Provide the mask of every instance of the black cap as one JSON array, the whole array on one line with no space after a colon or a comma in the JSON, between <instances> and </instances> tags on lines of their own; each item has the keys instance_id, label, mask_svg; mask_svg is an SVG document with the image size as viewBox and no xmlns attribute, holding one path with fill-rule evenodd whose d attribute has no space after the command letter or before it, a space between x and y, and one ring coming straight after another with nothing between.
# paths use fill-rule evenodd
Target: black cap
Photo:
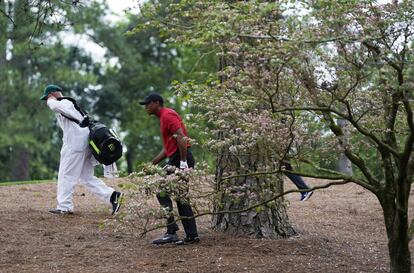
<instances>
[{"instance_id":1,"label":"black cap","mask_svg":"<svg viewBox=\"0 0 414 273\"><path fill-rule=\"evenodd\" d=\"M139 104L144 105L146 105L150 103L151 102L155 101L159 101L161 106L162 104L163 106L163 99L161 95L157 93L151 93L145 97L143 101L139 102Z\"/></svg>"}]
</instances>

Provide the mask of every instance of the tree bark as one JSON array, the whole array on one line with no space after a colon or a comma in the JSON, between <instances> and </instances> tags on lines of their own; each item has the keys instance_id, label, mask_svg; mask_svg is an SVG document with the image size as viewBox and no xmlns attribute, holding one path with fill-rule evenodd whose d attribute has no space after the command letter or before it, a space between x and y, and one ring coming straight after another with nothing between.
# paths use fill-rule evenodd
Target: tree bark
<instances>
[{"instance_id":1,"label":"tree bark","mask_svg":"<svg viewBox=\"0 0 414 273\"><path fill-rule=\"evenodd\" d=\"M3 35L0 35L0 79L4 80L6 61L7 44L8 34L7 25L8 27L8 20L6 16L2 15L1 17L0 15L0 31ZM6 12L6 5L4 1L0 1L0 10Z\"/></svg>"},{"instance_id":2,"label":"tree bark","mask_svg":"<svg viewBox=\"0 0 414 273\"><path fill-rule=\"evenodd\" d=\"M135 159L134 153L135 154L133 151L128 150L128 151L125 155L126 160L127 164L127 170L128 174L132 173L134 170L134 166L133 168Z\"/></svg>"},{"instance_id":3,"label":"tree bark","mask_svg":"<svg viewBox=\"0 0 414 273\"><path fill-rule=\"evenodd\" d=\"M388 240L388 245L390 260L390 273L411 273L411 260L409 247L408 224L408 206L404 205L405 202L397 195L394 199L394 196L384 198L385 200L380 201L383 208Z\"/></svg>"},{"instance_id":4,"label":"tree bark","mask_svg":"<svg viewBox=\"0 0 414 273\"><path fill-rule=\"evenodd\" d=\"M10 34L12 41L11 58L9 62L10 70L19 72L21 81L16 81L17 83L14 88L18 88L21 97L22 106L25 101L24 93L28 91L27 86L29 86L29 77L31 68L28 61L31 56L22 45L24 45L28 33L30 33L30 25L32 21L27 19L30 18L30 11L26 9L29 5L27 0L15 0L12 9L12 13L9 13L13 16L14 24ZM12 180L29 180L29 161L30 155L29 150L19 143L17 143L12 146L11 175ZM5 114L12 119L14 118L14 112L10 112Z\"/></svg>"},{"instance_id":5,"label":"tree bark","mask_svg":"<svg viewBox=\"0 0 414 273\"><path fill-rule=\"evenodd\" d=\"M30 176L29 169L29 158L30 158L28 150L25 148L16 148L18 149L14 149L14 151L12 155L13 159L12 162L15 163L11 165L13 169L12 170L12 180L15 181L29 180Z\"/></svg>"},{"instance_id":6,"label":"tree bark","mask_svg":"<svg viewBox=\"0 0 414 273\"><path fill-rule=\"evenodd\" d=\"M4 109L6 99L5 94L6 76L7 66L6 68L7 46L8 32L7 28L8 24L8 18L4 15L0 15L0 33L2 33L0 36L0 119L4 120L4 116L2 113L2 109ZM6 5L5 1L0 1L0 10L6 12Z\"/></svg>"},{"instance_id":7,"label":"tree bark","mask_svg":"<svg viewBox=\"0 0 414 273\"><path fill-rule=\"evenodd\" d=\"M229 173L238 173L255 172L266 163L266 159L258 155L245 156L242 158L237 158L228 153L224 153L217 158L216 181L216 189L219 193L220 197L218 201L215 205L214 211L218 213L222 211L234 211L246 209L261 201L283 192L283 183L281 175L240 177L223 181L220 178ZM248 235L257 238L268 238L272 239L288 237L297 234L289 222L284 203L283 198L279 199L266 205L240 213L228 213L218 214L213 217L213 228L233 235Z\"/></svg>"},{"instance_id":8,"label":"tree bark","mask_svg":"<svg viewBox=\"0 0 414 273\"><path fill-rule=\"evenodd\" d=\"M338 164L338 171L345 174L352 175L352 164L351 162L345 154L344 152L341 152ZM346 146L349 144L350 133L349 126L347 126L347 121L343 119L339 119L337 123L339 127L343 130L344 134L343 139L343 145Z\"/></svg>"}]
</instances>

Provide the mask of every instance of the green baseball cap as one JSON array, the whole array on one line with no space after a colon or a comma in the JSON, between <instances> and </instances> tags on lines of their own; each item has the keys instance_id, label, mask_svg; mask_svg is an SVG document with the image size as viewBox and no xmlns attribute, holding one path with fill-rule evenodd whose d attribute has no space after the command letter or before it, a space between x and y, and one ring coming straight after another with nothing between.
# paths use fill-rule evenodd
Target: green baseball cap
<instances>
[{"instance_id":1,"label":"green baseball cap","mask_svg":"<svg viewBox=\"0 0 414 273\"><path fill-rule=\"evenodd\" d=\"M47 96L51 93L56 92L61 92L62 90L62 88L57 85L51 84L49 85L44 89L44 93L40 98L40 100L46 100Z\"/></svg>"}]
</instances>

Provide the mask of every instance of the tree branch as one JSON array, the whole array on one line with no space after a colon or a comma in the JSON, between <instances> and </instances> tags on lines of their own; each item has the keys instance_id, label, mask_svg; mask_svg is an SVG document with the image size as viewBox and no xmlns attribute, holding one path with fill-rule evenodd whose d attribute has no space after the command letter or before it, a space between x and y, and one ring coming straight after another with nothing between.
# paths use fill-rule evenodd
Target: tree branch
<instances>
[{"instance_id":1,"label":"tree branch","mask_svg":"<svg viewBox=\"0 0 414 273\"><path fill-rule=\"evenodd\" d=\"M279 42L294 42L298 43L315 44L325 43L339 41L358 41L358 39L356 38L351 38L350 40L349 36L342 36L323 39L317 40L294 40L280 36L275 36L268 32L268 36L264 35L241 34L240 33L237 37L254 39L261 40L273 40Z\"/></svg>"},{"instance_id":2,"label":"tree branch","mask_svg":"<svg viewBox=\"0 0 414 273\"><path fill-rule=\"evenodd\" d=\"M270 198L266 200L253 205L243 209L237 210L231 210L215 212L206 212L199 214L195 215L192 217L177 217L174 223L175 223L184 219L193 219L204 216L211 215L227 214L240 213L246 212L276 200L277 199L291 193L299 193L303 192L314 191L331 187L331 186L342 185L352 182L353 181L348 181L342 180L344 181L331 182L324 185L318 186L313 187L309 189L295 190L290 190L277 195ZM154 227L144 231L139 235L142 237L149 232L156 230L160 228L167 227L167 225L158 225Z\"/></svg>"},{"instance_id":3,"label":"tree branch","mask_svg":"<svg viewBox=\"0 0 414 273\"><path fill-rule=\"evenodd\" d=\"M356 129L362 134L370 138L379 146L387 150L396 156L399 157L401 156L394 148L380 140L378 137L359 126L356 120L349 116L340 112L340 111L333 109L330 107L286 107L277 110L274 112L285 112L298 110L309 111L319 111L323 112L325 111L330 112L336 114L340 117L349 121L354 127Z\"/></svg>"},{"instance_id":4,"label":"tree branch","mask_svg":"<svg viewBox=\"0 0 414 273\"><path fill-rule=\"evenodd\" d=\"M367 40L364 40L362 43L364 46L368 48L368 50L369 50L373 52L382 59L384 60L399 73L401 73L402 70L400 66L396 63L390 59L386 56L380 56L381 52L382 53L379 47L375 45L374 45Z\"/></svg>"},{"instance_id":5,"label":"tree branch","mask_svg":"<svg viewBox=\"0 0 414 273\"><path fill-rule=\"evenodd\" d=\"M0 9L0 13L7 17L9 20L13 25L13 27L16 27L16 25L13 19L4 11Z\"/></svg>"},{"instance_id":6,"label":"tree branch","mask_svg":"<svg viewBox=\"0 0 414 273\"><path fill-rule=\"evenodd\" d=\"M362 42L360 41L366 42L378 40L384 37L383 36L375 37L371 37L363 39L363 37L350 37L349 35L345 35L334 37L327 38L323 39L306 40L290 39L283 36L276 36L271 34L271 29L266 33L269 35L260 35L246 34L244 33L238 34L239 37L244 38L248 38L262 40L273 40L277 42L290 42L310 44L317 44L342 41L345 42ZM394 30L394 31L388 34L391 35L402 31L406 27Z\"/></svg>"},{"instance_id":7,"label":"tree branch","mask_svg":"<svg viewBox=\"0 0 414 273\"><path fill-rule=\"evenodd\" d=\"M328 169L318 167L314 165L307 161L303 161L308 164L309 164L318 171L327 173L327 175L319 174L312 174L293 171L283 170L280 169L271 171L259 172L240 174L228 176L220 178L220 182L231 179L236 178L251 176L258 176L269 175L279 173L284 173L284 174L288 173L298 175L303 177L312 178L324 179L337 180L345 180L359 185L376 194L377 191L375 187L372 186L366 182L351 176L346 175L340 172L338 172Z\"/></svg>"},{"instance_id":8,"label":"tree branch","mask_svg":"<svg viewBox=\"0 0 414 273\"><path fill-rule=\"evenodd\" d=\"M403 103L404 107L406 111L406 119L409 129L410 129L410 133L407 140L403 153L403 158L407 160L407 162L409 158L412 153L412 149L414 141L414 129L413 112L411 108L410 104L406 96L404 96Z\"/></svg>"},{"instance_id":9,"label":"tree branch","mask_svg":"<svg viewBox=\"0 0 414 273\"><path fill-rule=\"evenodd\" d=\"M319 167L314 165L312 162L305 160L302 159L303 162L308 164L312 166L316 171L330 173L342 177L340 179L352 182L359 185L364 188L374 193L376 195L378 191L377 188L372 185L370 185L368 181L363 180L355 178L355 177L343 174L343 173L324 168ZM296 173L298 174L305 177L312 177L310 176L306 176L306 174ZM316 175L312 178L319 178Z\"/></svg>"},{"instance_id":10,"label":"tree branch","mask_svg":"<svg viewBox=\"0 0 414 273\"><path fill-rule=\"evenodd\" d=\"M350 148L346 147L345 146L343 142L342 144L342 139L344 136L343 130L337 125L330 114L331 113L324 113L324 117L327 121L329 123L328 125L333 133L337 136L338 140L343 148L344 148L344 152L348 159L360 169L369 182L373 185L377 186L379 185L379 181L374 178L370 171L367 167L364 160L361 158L356 154L352 152Z\"/></svg>"}]
</instances>

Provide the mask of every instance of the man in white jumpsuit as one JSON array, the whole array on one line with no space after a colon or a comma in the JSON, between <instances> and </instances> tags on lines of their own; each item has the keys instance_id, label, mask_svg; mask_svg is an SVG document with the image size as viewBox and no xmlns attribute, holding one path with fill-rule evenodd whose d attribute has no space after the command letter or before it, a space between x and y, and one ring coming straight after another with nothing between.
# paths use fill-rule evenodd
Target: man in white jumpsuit
<instances>
[{"instance_id":1,"label":"man in white jumpsuit","mask_svg":"<svg viewBox=\"0 0 414 273\"><path fill-rule=\"evenodd\" d=\"M82 128L76 123L63 116L67 116L81 121L85 118L75 108L73 103L67 99L57 100L56 98L62 97L61 88L56 85L48 85L45 89L41 100L46 100L47 104L52 111L54 111L58 122L63 132L63 144L61 149L61 153L57 187L57 200L58 204L56 208L48 211L53 214L73 214L73 194L77 183L81 182L84 186L101 200L112 204L112 214L118 212L121 204L120 200L123 194L106 185L103 181L94 176L94 160L88 145L89 128Z\"/></svg>"}]
</instances>

